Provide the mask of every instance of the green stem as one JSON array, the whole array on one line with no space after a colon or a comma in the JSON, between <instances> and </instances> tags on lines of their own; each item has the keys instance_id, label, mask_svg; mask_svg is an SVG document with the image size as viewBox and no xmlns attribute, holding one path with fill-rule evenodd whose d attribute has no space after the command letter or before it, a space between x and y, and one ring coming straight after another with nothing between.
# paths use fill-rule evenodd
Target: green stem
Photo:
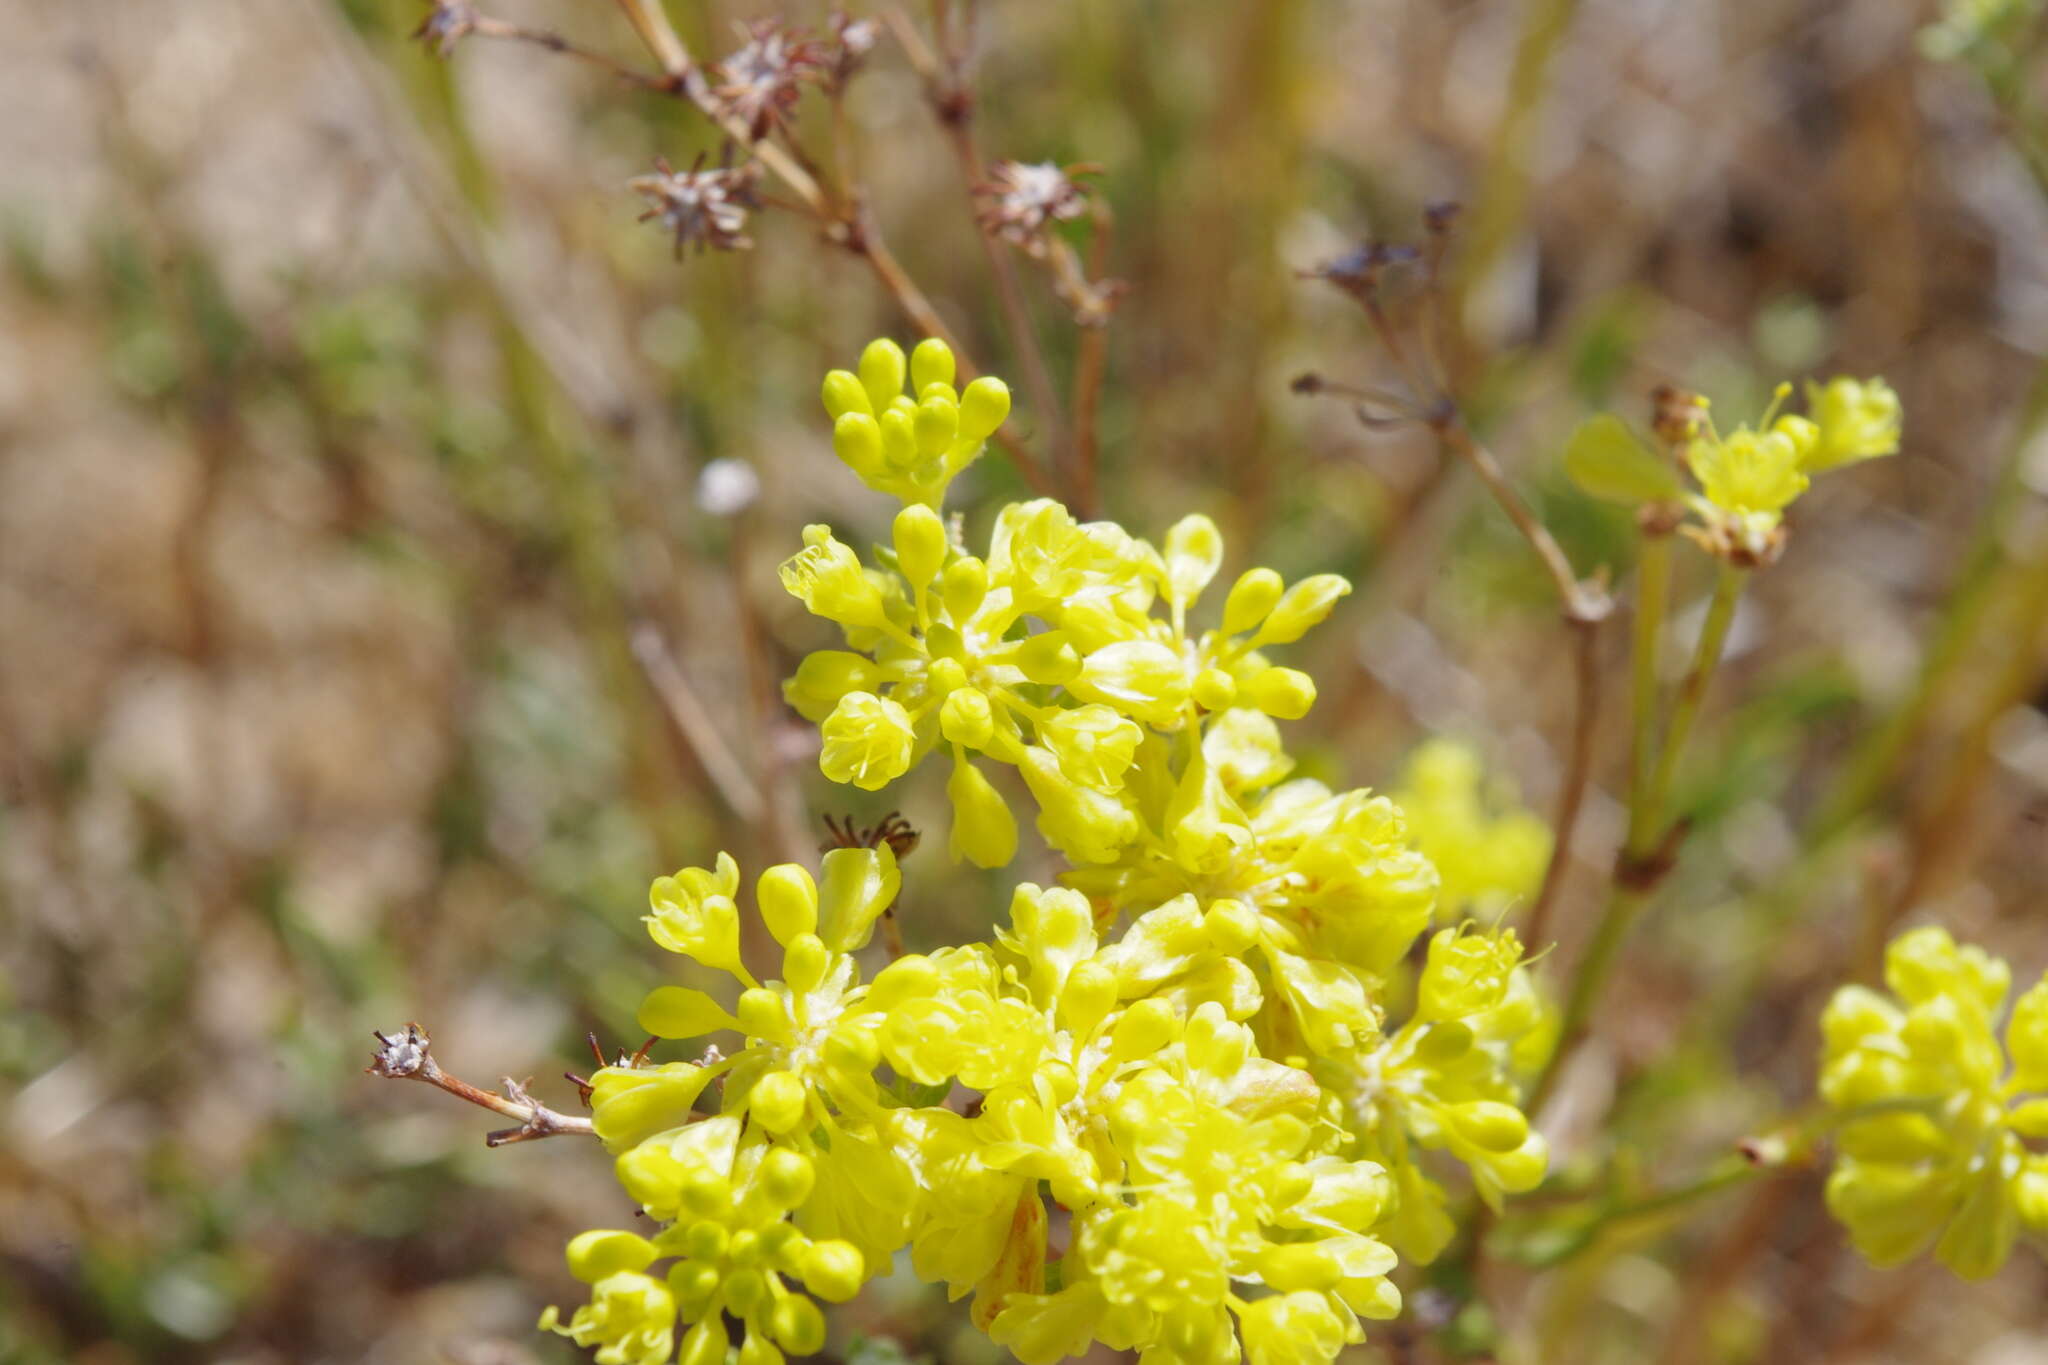
<instances>
[{"instance_id":1,"label":"green stem","mask_svg":"<svg viewBox=\"0 0 2048 1365\"><path fill-rule=\"evenodd\" d=\"M1670 786L1722 651L1748 571L1724 564L1687 674L1681 685L1670 724L1646 786L1641 776L1646 766L1655 696L1654 657L1657 630L1668 585L1668 546L1661 552L1646 550L1644 590L1636 621L1634 679L1637 734L1636 779L1631 783L1629 833L1623 866L1657 855L1670 836L1663 816ZM1557 1045L1532 1092L1530 1108L1540 1107L1556 1081L1562 1061L1584 1037L1629 932L1654 890L1653 877L1617 877L1591 940L1572 977Z\"/></svg>"},{"instance_id":2,"label":"green stem","mask_svg":"<svg viewBox=\"0 0 2048 1365\"><path fill-rule=\"evenodd\" d=\"M2024 472L2035 438L2048 420L2048 366L2038 374L2009 441L2003 466L1942 612L1911 689L1884 721L1864 734L1817 809L1804 835L1809 848L1825 846L1846 830L1883 795L1910 745L1917 739L1935 702L1979 638L1979 629L2008 575L2012 529L2029 496Z\"/></svg>"},{"instance_id":3,"label":"green stem","mask_svg":"<svg viewBox=\"0 0 2048 1365\"><path fill-rule=\"evenodd\" d=\"M1646 801L1656 764L1655 735L1657 704L1657 655L1668 602L1672 562L1672 540L1668 534L1644 534L1638 562L1638 582L1632 642L1632 761L1629 809L1628 845L1633 851L1647 839L1650 831L1638 823L1647 812Z\"/></svg>"},{"instance_id":4,"label":"green stem","mask_svg":"<svg viewBox=\"0 0 2048 1365\"><path fill-rule=\"evenodd\" d=\"M1643 809L1632 811L1631 827L1638 834L1629 852L1641 856L1661 843L1664 832L1661 828L1677 767L1699 715L1707 689L1720 658L1740 594L1747 581L1748 571L1723 563L1688 673L1681 685Z\"/></svg>"}]
</instances>

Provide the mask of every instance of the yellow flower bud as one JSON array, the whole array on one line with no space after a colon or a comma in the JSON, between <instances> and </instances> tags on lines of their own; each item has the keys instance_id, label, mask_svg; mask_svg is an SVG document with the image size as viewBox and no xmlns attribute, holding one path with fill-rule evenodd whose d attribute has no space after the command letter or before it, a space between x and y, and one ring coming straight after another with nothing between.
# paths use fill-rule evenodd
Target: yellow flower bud
<instances>
[{"instance_id":1,"label":"yellow flower bud","mask_svg":"<svg viewBox=\"0 0 2048 1365\"><path fill-rule=\"evenodd\" d=\"M881 413L903 391L907 368L906 358L900 346L891 339L877 338L865 347L858 363L859 379L873 410Z\"/></svg>"},{"instance_id":2,"label":"yellow flower bud","mask_svg":"<svg viewBox=\"0 0 2048 1365\"><path fill-rule=\"evenodd\" d=\"M822 868L820 938L828 948L844 953L854 952L868 943L874 922L894 900L901 885L901 876L892 850L886 843L877 848L836 848L823 855Z\"/></svg>"},{"instance_id":3,"label":"yellow flower bud","mask_svg":"<svg viewBox=\"0 0 2048 1365\"><path fill-rule=\"evenodd\" d=\"M1183 606L1195 600L1220 568L1223 554L1222 536L1209 517L1196 514L1185 517L1170 528L1165 539L1164 556L1168 600Z\"/></svg>"},{"instance_id":4,"label":"yellow flower bud","mask_svg":"<svg viewBox=\"0 0 2048 1365\"><path fill-rule=\"evenodd\" d=\"M773 1042L785 1042L793 1036L791 1032L792 1023L786 1003L780 994L765 987L754 987L741 992L735 1010L741 1031L752 1037Z\"/></svg>"},{"instance_id":5,"label":"yellow flower bud","mask_svg":"<svg viewBox=\"0 0 2048 1365\"><path fill-rule=\"evenodd\" d=\"M796 1208L807 1199L815 1183L815 1170L812 1161L801 1153L777 1146L764 1157L757 1176L764 1194L777 1209Z\"/></svg>"},{"instance_id":6,"label":"yellow flower bud","mask_svg":"<svg viewBox=\"0 0 2048 1365\"><path fill-rule=\"evenodd\" d=\"M848 411L837 418L833 431L834 452L841 461L865 480L874 480L886 471L883 429L876 417L865 411Z\"/></svg>"},{"instance_id":7,"label":"yellow flower bud","mask_svg":"<svg viewBox=\"0 0 2048 1365\"><path fill-rule=\"evenodd\" d=\"M1007 387L1000 379L984 376L971 382L962 394L959 415L959 440L977 444L987 440L1002 424L1009 414L1012 401Z\"/></svg>"},{"instance_id":8,"label":"yellow flower bud","mask_svg":"<svg viewBox=\"0 0 2048 1365\"><path fill-rule=\"evenodd\" d=\"M826 1324L822 1313L810 1298L799 1294L791 1294L780 1299L769 1312L768 1330L784 1350L799 1356L814 1354L823 1349L826 1341Z\"/></svg>"},{"instance_id":9,"label":"yellow flower bud","mask_svg":"<svg viewBox=\"0 0 2048 1365\"><path fill-rule=\"evenodd\" d=\"M946 394L936 393L921 400L917 405L913 421L914 436L920 453L930 458L941 456L951 447L958 435L960 413L956 403Z\"/></svg>"},{"instance_id":10,"label":"yellow flower bud","mask_svg":"<svg viewBox=\"0 0 2048 1365\"><path fill-rule=\"evenodd\" d=\"M770 867L757 879L756 900L762 918L776 942L787 945L799 936L814 933L818 918L816 886L808 870L798 864L790 863Z\"/></svg>"},{"instance_id":11,"label":"yellow flower bud","mask_svg":"<svg viewBox=\"0 0 2048 1365\"><path fill-rule=\"evenodd\" d=\"M1487 1151L1499 1153L1511 1152L1522 1146L1529 1134L1527 1120L1520 1110L1503 1102L1481 1100L1450 1106L1445 1111L1445 1117L1454 1131L1466 1140Z\"/></svg>"},{"instance_id":12,"label":"yellow flower bud","mask_svg":"<svg viewBox=\"0 0 2048 1365\"><path fill-rule=\"evenodd\" d=\"M831 370L825 377L822 387L822 399L828 415L835 421L850 412L873 416L873 408L857 375L845 370Z\"/></svg>"},{"instance_id":13,"label":"yellow flower bud","mask_svg":"<svg viewBox=\"0 0 2048 1365\"><path fill-rule=\"evenodd\" d=\"M1006 865L1015 855L1018 838L1016 821L1005 800L974 764L959 760L955 765L946 787L953 813L948 850L956 862L964 858L978 867L992 868Z\"/></svg>"},{"instance_id":14,"label":"yellow flower bud","mask_svg":"<svg viewBox=\"0 0 2048 1365\"><path fill-rule=\"evenodd\" d=\"M994 718L991 704L986 694L974 687L963 687L947 694L940 708L940 731L947 741L978 750L989 744L994 730Z\"/></svg>"},{"instance_id":15,"label":"yellow flower bud","mask_svg":"<svg viewBox=\"0 0 2048 1365\"><path fill-rule=\"evenodd\" d=\"M782 685L784 697L804 718L815 724L824 721L843 696L854 691L875 691L882 683L882 671L865 656L842 650L820 650L806 656L799 665L796 674Z\"/></svg>"},{"instance_id":16,"label":"yellow flower bud","mask_svg":"<svg viewBox=\"0 0 2048 1365\"><path fill-rule=\"evenodd\" d=\"M1340 576L1332 574L1313 575L1293 585L1279 599L1265 619L1256 639L1263 644L1284 644L1299 640L1307 631L1327 618L1337 601L1351 591L1351 585Z\"/></svg>"},{"instance_id":17,"label":"yellow flower bud","mask_svg":"<svg viewBox=\"0 0 2048 1365\"><path fill-rule=\"evenodd\" d=\"M1239 691L1241 698L1252 707L1276 718L1288 720L1298 719L1307 714L1317 695L1313 679L1306 673L1289 668L1273 667L1259 672L1243 683Z\"/></svg>"},{"instance_id":18,"label":"yellow flower bud","mask_svg":"<svg viewBox=\"0 0 2048 1365\"><path fill-rule=\"evenodd\" d=\"M921 394L932 384L952 385L956 375L956 360L947 343L935 336L920 341L912 351L910 361L911 388Z\"/></svg>"},{"instance_id":19,"label":"yellow flower bud","mask_svg":"<svg viewBox=\"0 0 2048 1365\"><path fill-rule=\"evenodd\" d=\"M963 623L971 619L980 608L988 588L987 566L983 560L970 556L959 556L950 562L943 572L940 596L948 617L956 623Z\"/></svg>"},{"instance_id":20,"label":"yellow flower bud","mask_svg":"<svg viewBox=\"0 0 2048 1365\"><path fill-rule=\"evenodd\" d=\"M1253 630L1263 623L1283 594L1284 584L1279 574L1269 568L1255 567L1240 575L1226 598L1223 620L1223 632L1234 635Z\"/></svg>"},{"instance_id":21,"label":"yellow flower bud","mask_svg":"<svg viewBox=\"0 0 2048 1365\"><path fill-rule=\"evenodd\" d=\"M1193 686L1193 696L1197 703L1209 712L1220 712L1228 709L1236 703L1238 690L1235 679L1226 671L1213 667L1202 670L1196 677Z\"/></svg>"},{"instance_id":22,"label":"yellow flower bud","mask_svg":"<svg viewBox=\"0 0 2048 1365\"><path fill-rule=\"evenodd\" d=\"M570 1273L581 1281L592 1284L622 1271L633 1272L642 1271L656 1258L657 1252L652 1243L634 1233L621 1230L592 1230L579 1234L569 1242L565 1252Z\"/></svg>"},{"instance_id":23,"label":"yellow flower bud","mask_svg":"<svg viewBox=\"0 0 2048 1365\"><path fill-rule=\"evenodd\" d=\"M915 406L905 398L881 412L878 419L882 457L886 470L900 474L923 462L917 447L915 431Z\"/></svg>"},{"instance_id":24,"label":"yellow flower bud","mask_svg":"<svg viewBox=\"0 0 2048 1365\"><path fill-rule=\"evenodd\" d=\"M683 1243L685 1251L690 1258L708 1261L725 1259L730 1240L729 1230L721 1223L706 1219L690 1224L685 1231Z\"/></svg>"},{"instance_id":25,"label":"yellow flower bud","mask_svg":"<svg viewBox=\"0 0 2048 1365\"><path fill-rule=\"evenodd\" d=\"M803 1081L790 1071L770 1071L758 1080L748 1095L748 1109L755 1120L771 1134L782 1135L790 1132L802 1122L806 1114L808 1093Z\"/></svg>"},{"instance_id":26,"label":"yellow flower bud","mask_svg":"<svg viewBox=\"0 0 2048 1365\"><path fill-rule=\"evenodd\" d=\"M865 1276L865 1264L861 1252L848 1241L828 1239L815 1242L804 1257L802 1279L812 1294L829 1302L838 1303L849 1301L858 1291Z\"/></svg>"},{"instance_id":27,"label":"yellow flower bud","mask_svg":"<svg viewBox=\"0 0 2048 1365\"><path fill-rule=\"evenodd\" d=\"M1094 960L1083 960L1069 974L1059 1001L1060 1020L1079 1037L1084 1038L1092 1034L1095 1028L1115 1007L1118 991L1116 975L1113 970Z\"/></svg>"},{"instance_id":28,"label":"yellow flower bud","mask_svg":"<svg viewBox=\"0 0 2048 1365\"><path fill-rule=\"evenodd\" d=\"M914 589L926 588L937 576L943 565L948 547L945 527L938 513L925 505L912 503L897 514L893 526L893 537L899 570Z\"/></svg>"},{"instance_id":29,"label":"yellow flower bud","mask_svg":"<svg viewBox=\"0 0 2048 1365\"><path fill-rule=\"evenodd\" d=\"M1082 659L1063 631L1047 631L1030 637L1018 644L1014 657L1015 666L1032 682L1050 685L1064 685L1082 669Z\"/></svg>"},{"instance_id":30,"label":"yellow flower bud","mask_svg":"<svg viewBox=\"0 0 2048 1365\"><path fill-rule=\"evenodd\" d=\"M830 966L830 954L818 937L810 932L793 937L786 947L784 958L784 980L791 989L800 995L807 994L815 989L824 978Z\"/></svg>"}]
</instances>

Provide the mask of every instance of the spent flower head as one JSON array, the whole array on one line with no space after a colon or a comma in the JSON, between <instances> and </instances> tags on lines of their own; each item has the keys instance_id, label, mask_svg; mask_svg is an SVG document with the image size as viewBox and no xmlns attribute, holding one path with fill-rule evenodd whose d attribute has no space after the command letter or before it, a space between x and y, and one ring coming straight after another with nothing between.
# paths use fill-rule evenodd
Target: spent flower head
<instances>
[{"instance_id":1,"label":"spent flower head","mask_svg":"<svg viewBox=\"0 0 2048 1365\"><path fill-rule=\"evenodd\" d=\"M760 171L756 163L746 162L737 167L704 168L702 156L690 170L677 173L664 158L655 158L656 173L634 178L628 186L651 204L639 221L659 220L673 238L678 257L687 246L702 250L745 250L753 245L745 230L749 210L759 205L753 190Z\"/></svg>"},{"instance_id":2,"label":"spent flower head","mask_svg":"<svg viewBox=\"0 0 2048 1365\"><path fill-rule=\"evenodd\" d=\"M793 114L804 83L816 80L832 66L834 56L828 45L811 38L771 17L736 25L744 43L712 66L714 83L710 92L722 110L746 129L749 137L756 141L785 126Z\"/></svg>"},{"instance_id":3,"label":"spent flower head","mask_svg":"<svg viewBox=\"0 0 2048 1365\"><path fill-rule=\"evenodd\" d=\"M1088 208L1088 192L1076 179L1094 168L1083 165L1063 167L1050 163L1024 163L1005 160L989 166L988 180L974 187L979 219L984 231L1034 255L1044 252L1046 235L1055 223L1079 218Z\"/></svg>"}]
</instances>

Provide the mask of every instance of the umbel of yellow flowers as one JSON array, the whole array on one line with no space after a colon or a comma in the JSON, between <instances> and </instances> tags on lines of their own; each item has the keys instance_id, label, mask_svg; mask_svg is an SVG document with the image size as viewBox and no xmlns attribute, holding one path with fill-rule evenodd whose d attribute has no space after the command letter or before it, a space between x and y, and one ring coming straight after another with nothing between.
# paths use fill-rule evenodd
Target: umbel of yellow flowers
<instances>
[{"instance_id":1,"label":"umbel of yellow flowers","mask_svg":"<svg viewBox=\"0 0 2048 1365\"><path fill-rule=\"evenodd\" d=\"M1781 383L1755 427L1745 423L1724 436L1704 415L1704 400L1676 446L1678 458L1697 484L1697 492L1686 488L1675 464L1651 452L1618 417L1606 413L1591 418L1575 432L1565 456L1568 471L1580 486L1596 497L1631 505L1662 503L1691 511L1698 521L1686 531L1712 554L1744 568L1769 563L1783 551L1785 510L1809 488L1812 475L1898 451L1903 414L1898 396L1883 379L1834 378L1822 383L1806 383L1807 416L1780 412L1793 387Z\"/></svg>"},{"instance_id":2,"label":"umbel of yellow flowers","mask_svg":"<svg viewBox=\"0 0 2048 1365\"><path fill-rule=\"evenodd\" d=\"M1888 996L1855 984L1838 990L1824 1014L1821 1093L1838 1120L1836 1164L1825 1190L1829 1209L1845 1224L1857 1249L1880 1267L1902 1264L1931 1247L1941 1262L1965 1278L1988 1277L2004 1263L2021 1231L2048 1235L2048 1155L2029 1147L2048 1137L2048 974L2016 1001L2000 1037L1997 1026L2011 984L2008 964L1974 947L1958 946L1943 929L1929 927L1910 931L1890 944L1884 969Z\"/></svg>"},{"instance_id":3,"label":"umbel of yellow flowers","mask_svg":"<svg viewBox=\"0 0 2048 1365\"><path fill-rule=\"evenodd\" d=\"M768 1365L823 1344L819 1299L842 1301L901 1256L917 1276L972 1299L975 1324L1032 1365L1108 1344L1156 1365L1325 1363L1400 1305L1388 1271L1439 1254L1453 1233L1443 1178L1459 1169L1489 1204L1540 1181L1548 1153L1520 1109L1521 1087L1554 1036L1510 930L1451 925L1433 933L1416 972L1410 950L1431 929L1441 877L1389 799L1294 777L1278 724L1309 712L1314 681L1268 657L1322 622L1349 586L1332 574L1289 583L1262 567L1242 572L1206 619L1200 601L1223 565L1222 537L1205 517L1183 518L1155 545L1043 499L1002 508L979 555L939 513L941 496L1008 413L1007 390L988 378L955 392L952 355L932 340L910 355L881 340L823 385L840 459L903 506L876 566L816 525L780 573L787 589L842 630L845 645L804 659L785 694L823 733L822 770L831 780L879 790L937 752L948 765L953 856L996 868L1017 852L1017 817L990 774L1015 768L1042 836L1070 865L1057 886L1022 885L990 939L902 958L865 977L857 957L901 881L889 847L833 850L816 878L796 864L769 868L755 881L752 910L781 951L780 977L760 980L740 955L740 871L728 857L655 882L647 924L657 944L733 979L727 993L665 985L646 998L639 1022L661 1038L719 1040L699 1061L607 1067L592 1079L595 1124L644 1223L579 1236L569 1256L592 1301L556 1327L613 1365L723 1362L738 1322L740 1365ZM1461 902L1524 895L1541 871L1541 832L1520 831L1521 854L1495 858L1470 769L1441 751L1417 775L1439 807ZM1412 1000L1404 1020L1385 1017L1390 999Z\"/></svg>"}]
</instances>

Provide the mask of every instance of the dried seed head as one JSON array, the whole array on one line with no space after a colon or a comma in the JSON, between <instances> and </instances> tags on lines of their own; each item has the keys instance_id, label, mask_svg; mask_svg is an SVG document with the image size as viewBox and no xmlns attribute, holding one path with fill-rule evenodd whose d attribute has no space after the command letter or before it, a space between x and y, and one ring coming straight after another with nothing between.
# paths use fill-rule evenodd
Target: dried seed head
<instances>
[{"instance_id":1,"label":"dried seed head","mask_svg":"<svg viewBox=\"0 0 2048 1365\"><path fill-rule=\"evenodd\" d=\"M449 57L458 41L478 28L483 16L466 0L433 0L432 9L411 37L432 44L440 57Z\"/></svg>"},{"instance_id":2,"label":"dried seed head","mask_svg":"<svg viewBox=\"0 0 2048 1365\"><path fill-rule=\"evenodd\" d=\"M879 22L873 18L853 19L843 11L834 11L828 23L833 34L832 73L835 82L842 83L860 67L877 42L879 35Z\"/></svg>"},{"instance_id":3,"label":"dried seed head","mask_svg":"<svg viewBox=\"0 0 2048 1365\"><path fill-rule=\"evenodd\" d=\"M380 1046L368 1070L373 1074L391 1078L413 1077L426 1068L430 1059L428 1035L416 1024L409 1023L403 1034L396 1037L387 1036L380 1031L374 1033Z\"/></svg>"},{"instance_id":4,"label":"dried seed head","mask_svg":"<svg viewBox=\"0 0 2048 1365\"><path fill-rule=\"evenodd\" d=\"M1383 273L1390 267L1413 264L1422 257L1413 246L1368 241L1304 273L1306 277L1320 279L1361 300L1371 300L1379 286Z\"/></svg>"},{"instance_id":5,"label":"dried seed head","mask_svg":"<svg viewBox=\"0 0 2048 1365\"><path fill-rule=\"evenodd\" d=\"M634 178L629 187L649 201L650 207L641 217L641 222L658 218L673 237L678 257L687 245L702 249L735 250L751 248L752 242L744 233L748 211L758 205L752 190L759 169L751 161L736 168L703 169L701 160L687 172L676 172L665 159L656 158L656 173Z\"/></svg>"},{"instance_id":6,"label":"dried seed head","mask_svg":"<svg viewBox=\"0 0 2048 1365\"><path fill-rule=\"evenodd\" d=\"M817 79L834 64L826 45L806 38L771 18L738 27L746 42L711 68L718 82L711 91L723 111L746 127L749 137L758 141L777 127L786 125L806 80Z\"/></svg>"},{"instance_id":7,"label":"dried seed head","mask_svg":"<svg viewBox=\"0 0 2048 1365\"><path fill-rule=\"evenodd\" d=\"M985 231L1037 256L1044 251L1046 234L1053 222L1076 219L1087 209L1087 191L1075 181L1075 175L1086 173L1085 167L1062 167L1049 163L1027 164L1003 160L991 166L988 181L975 187L979 219Z\"/></svg>"}]
</instances>

